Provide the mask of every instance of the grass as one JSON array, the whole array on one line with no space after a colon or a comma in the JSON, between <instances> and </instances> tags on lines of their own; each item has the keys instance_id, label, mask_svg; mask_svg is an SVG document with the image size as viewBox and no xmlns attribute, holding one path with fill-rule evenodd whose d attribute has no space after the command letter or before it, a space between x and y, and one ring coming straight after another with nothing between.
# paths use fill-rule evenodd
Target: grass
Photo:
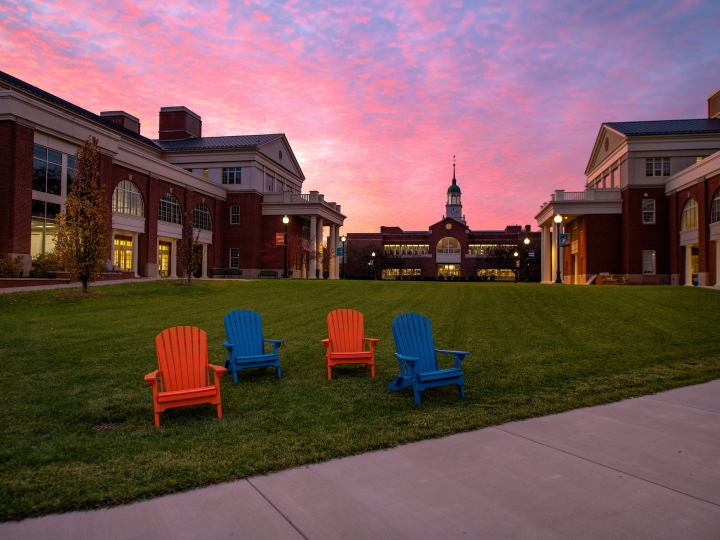
<instances>
[{"instance_id":1,"label":"grass","mask_svg":"<svg viewBox=\"0 0 720 540\"><path fill-rule=\"evenodd\" d=\"M262 281L238 282L211 281L189 287L166 281L97 287L87 299L61 290L0 295L0 396L0 521L65 511L114 505L205 485L515 420L613 401L720 378L720 349L716 338L720 315L720 294L716 291L682 287L559 287L529 284L404 282ZM211 363L224 364L222 315L237 307L260 311L266 337L287 340L281 351L283 378L278 381L272 369L242 372L237 387L230 378L222 378L223 419L217 420L213 406L204 405L162 413L160 430L153 426L151 391L142 377L156 368L154 336L167 326L195 325L207 330ZM472 351L464 362L467 397L461 401L454 386L424 391L420 407L414 406L411 389L393 394L386 386L397 373L391 329L392 318L407 310L430 316L437 347ZM326 337L326 313L342 306L364 312L368 337L378 337L375 379L357 365L335 368L333 381L327 381L321 338ZM96 431L93 426L107 421L120 424L115 429ZM453 358L442 359L449 368Z\"/></svg>"}]
</instances>

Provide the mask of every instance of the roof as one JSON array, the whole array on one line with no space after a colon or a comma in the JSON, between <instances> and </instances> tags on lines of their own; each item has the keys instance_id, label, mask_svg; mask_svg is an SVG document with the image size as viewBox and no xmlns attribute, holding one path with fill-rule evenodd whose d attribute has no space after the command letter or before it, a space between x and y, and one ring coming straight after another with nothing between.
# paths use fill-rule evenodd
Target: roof
<instances>
[{"instance_id":1,"label":"roof","mask_svg":"<svg viewBox=\"0 0 720 540\"><path fill-rule=\"evenodd\" d=\"M666 120L650 121L612 122L607 122L602 124L628 137L635 136L646 136L669 135L716 133L720 133L720 119L710 119L705 118L701 119Z\"/></svg>"},{"instance_id":2,"label":"roof","mask_svg":"<svg viewBox=\"0 0 720 540\"><path fill-rule=\"evenodd\" d=\"M243 135L211 137L190 138L181 140L156 140L153 142L165 151L180 151L197 150L222 149L253 148L278 139L283 137L283 134L266 134L262 135Z\"/></svg>"},{"instance_id":3,"label":"roof","mask_svg":"<svg viewBox=\"0 0 720 540\"><path fill-rule=\"evenodd\" d=\"M35 95L44 100L59 106L72 112L101 124L105 127L142 142L156 149L159 147L150 139L132 131L96 114L64 100L37 87L29 84L0 70L0 81Z\"/></svg>"},{"instance_id":4,"label":"roof","mask_svg":"<svg viewBox=\"0 0 720 540\"><path fill-rule=\"evenodd\" d=\"M456 184L456 180L457 179L453 178L451 186L448 188L447 193L461 193L460 187Z\"/></svg>"}]
</instances>

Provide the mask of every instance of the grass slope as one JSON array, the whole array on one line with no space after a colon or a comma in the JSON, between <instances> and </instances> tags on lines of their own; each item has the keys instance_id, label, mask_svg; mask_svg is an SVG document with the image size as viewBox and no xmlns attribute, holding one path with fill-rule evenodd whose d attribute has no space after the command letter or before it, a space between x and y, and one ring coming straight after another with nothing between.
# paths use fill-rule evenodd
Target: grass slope
<instances>
[{"instance_id":1,"label":"grass slope","mask_svg":"<svg viewBox=\"0 0 720 540\"><path fill-rule=\"evenodd\" d=\"M96 288L88 299L62 291L0 294L0 396L0 521L57 512L113 505L219 482L525 418L637 396L720 377L720 354L716 337L720 315L720 294L716 291L679 287L558 287L533 284L291 281L204 282L191 288L167 281ZM222 378L223 420L217 420L212 406L199 406L162 413L160 430L153 426L151 391L141 378L156 367L154 336L166 327L192 324L207 330L212 364L224 364L222 316L237 307L260 311L266 337L287 340L281 351L283 378L279 381L272 370L243 372L236 387L229 378ZM437 347L472 351L464 362L467 398L461 401L454 386L424 391L421 407L414 407L411 390L393 393L386 386L397 373L391 330L392 318L407 310L430 316ZM367 336L379 338L375 379L359 366L336 367L333 381L327 381L321 338L326 337L326 313L344 306L364 312ZM109 421L121 423L115 430L95 431L93 425ZM453 358L442 359L449 368Z\"/></svg>"}]
</instances>

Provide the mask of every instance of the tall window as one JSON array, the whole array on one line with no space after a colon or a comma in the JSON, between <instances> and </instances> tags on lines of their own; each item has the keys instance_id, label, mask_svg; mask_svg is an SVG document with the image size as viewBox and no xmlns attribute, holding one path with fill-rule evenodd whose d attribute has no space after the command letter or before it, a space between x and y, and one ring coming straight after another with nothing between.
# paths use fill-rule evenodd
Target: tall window
<instances>
[{"instance_id":1,"label":"tall window","mask_svg":"<svg viewBox=\"0 0 720 540\"><path fill-rule=\"evenodd\" d=\"M113 194L112 208L114 213L115 212L141 217L144 217L144 208L142 195L138 187L132 182L128 180L123 180L117 186Z\"/></svg>"},{"instance_id":2,"label":"tall window","mask_svg":"<svg viewBox=\"0 0 720 540\"><path fill-rule=\"evenodd\" d=\"M454 238L450 237L446 237L438 242L436 249L436 253L460 253L460 243Z\"/></svg>"},{"instance_id":3,"label":"tall window","mask_svg":"<svg viewBox=\"0 0 720 540\"><path fill-rule=\"evenodd\" d=\"M77 169L76 160L74 156L68 155L67 161L66 178L66 194L69 194L71 190L72 182L77 176Z\"/></svg>"},{"instance_id":4,"label":"tall window","mask_svg":"<svg viewBox=\"0 0 720 540\"><path fill-rule=\"evenodd\" d=\"M240 206L231 206L230 209L230 223L233 224L240 224Z\"/></svg>"},{"instance_id":5,"label":"tall window","mask_svg":"<svg viewBox=\"0 0 720 540\"><path fill-rule=\"evenodd\" d=\"M199 203L195 208L193 212L193 227L201 230L212 231L211 222L211 216L208 207L203 203Z\"/></svg>"},{"instance_id":6,"label":"tall window","mask_svg":"<svg viewBox=\"0 0 720 540\"><path fill-rule=\"evenodd\" d=\"M670 176L670 158L646 158L646 176Z\"/></svg>"},{"instance_id":7,"label":"tall window","mask_svg":"<svg viewBox=\"0 0 720 540\"><path fill-rule=\"evenodd\" d=\"M62 153L38 145L34 145L33 173L33 190L57 195L61 195L61 185Z\"/></svg>"},{"instance_id":8,"label":"tall window","mask_svg":"<svg viewBox=\"0 0 720 540\"><path fill-rule=\"evenodd\" d=\"M644 199L642 202L642 220L643 224L655 224L655 199Z\"/></svg>"},{"instance_id":9,"label":"tall window","mask_svg":"<svg viewBox=\"0 0 720 540\"><path fill-rule=\"evenodd\" d=\"M266 191L270 192L274 191L274 181L272 177L268 175L266 177Z\"/></svg>"},{"instance_id":10,"label":"tall window","mask_svg":"<svg viewBox=\"0 0 720 540\"><path fill-rule=\"evenodd\" d=\"M182 214L180 205L176 197L170 193L166 193L161 196L159 203L158 220L161 221L176 224L182 224Z\"/></svg>"},{"instance_id":11,"label":"tall window","mask_svg":"<svg viewBox=\"0 0 720 540\"><path fill-rule=\"evenodd\" d=\"M698 208L696 200L693 198L689 198L686 202L683 208L681 220L681 231L693 229L698 227Z\"/></svg>"},{"instance_id":12,"label":"tall window","mask_svg":"<svg viewBox=\"0 0 720 540\"><path fill-rule=\"evenodd\" d=\"M60 204L42 201L33 199L31 213L31 255L33 256L54 251L55 247L54 231L55 229L55 216L61 212L61 208Z\"/></svg>"},{"instance_id":13,"label":"tall window","mask_svg":"<svg viewBox=\"0 0 720 540\"><path fill-rule=\"evenodd\" d=\"M239 268L239 248L230 248L230 258L229 267L234 269Z\"/></svg>"},{"instance_id":14,"label":"tall window","mask_svg":"<svg viewBox=\"0 0 720 540\"><path fill-rule=\"evenodd\" d=\"M643 250L643 274L656 274L656 250Z\"/></svg>"},{"instance_id":15,"label":"tall window","mask_svg":"<svg viewBox=\"0 0 720 540\"><path fill-rule=\"evenodd\" d=\"M222 184L241 184L241 167L232 167L230 168L222 168Z\"/></svg>"},{"instance_id":16,"label":"tall window","mask_svg":"<svg viewBox=\"0 0 720 540\"><path fill-rule=\"evenodd\" d=\"M710 219L710 223L715 223L720 222L720 188L715 193L711 204Z\"/></svg>"},{"instance_id":17,"label":"tall window","mask_svg":"<svg viewBox=\"0 0 720 540\"><path fill-rule=\"evenodd\" d=\"M276 187L276 191L279 192L283 192L284 190L284 186L281 180L279 179L278 179Z\"/></svg>"}]
</instances>

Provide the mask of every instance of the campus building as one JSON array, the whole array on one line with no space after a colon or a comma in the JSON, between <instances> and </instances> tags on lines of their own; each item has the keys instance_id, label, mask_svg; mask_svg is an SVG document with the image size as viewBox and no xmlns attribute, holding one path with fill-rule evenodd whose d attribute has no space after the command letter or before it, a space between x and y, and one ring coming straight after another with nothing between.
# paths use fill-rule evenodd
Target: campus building
<instances>
[{"instance_id":1,"label":"campus building","mask_svg":"<svg viewBox=\"0 0 720 540\"><path fill-rule=\"evenodd\" d=\"M304 240L308 252L321 253L324 239L332 254L339 245L339 230L345 218L338 203L327 201L319 192L301 193L305 176L284 134L202 137L202 118L184 106L161 107L157 140L142 135L139 119L124 111L108 111L95 114L0 71L0 253L23 257L26 276L31 267L31 257L54 250L53 230L56 215L64 211L64 203L76 172L75 152L91 135L99 139L101 184L112 207L112 240L110 265L129 276L176 277L182 274L177 262L176 245L181 236L183 215L189 210L202 247L202 264L195 275L205 278L216 268L242 270L243 277L256 277L261 270L283 271L282 246L275 246L276 233L284 231L283 216L289 216L288 233ZM293 257L288 262L294 277L316 277L315 257ZM339 278L337 258L329 263L329 278Z\"/></svg>"},{"instance_id":2,"label":"campus building","mask_svg":"<svg viewBox=\"0 0 720 540\"><path fill-rule=\"evenodd\" d=\"M606 276L611 280L640 284L707 285L720 284L720 144L720 88L708 98L708 118L697 119L602 123L585 172L585 191L574 192L556 190L535 217L542 232L542 282L554 282L560 272L560 281L570 284L584 284ZM567 242L565 247L558 248L559 239Z\"/></svg>"},{"instance_id":3,"label":"campus building","mask_svg":"<svg viewBox=\"0 0 720 540\"><path fill-rule=\"evenodd\" d=\"M396 226L382 226L379 233L351 233L347 235L347 259L369 259L366 263L374 263L372 253L381 253L386 257L399 259L401 264L382 269L381 276L386 279L398 276L445 277L489 277L493 279L514 279L518 271L521 279L527 278L537 281L539 277L539 232L531 232L530 226L509 225L503 230L470 230L462 208L462 193L455 176L454 164L452 182L447 190L445 202L445 214L442 220L429 226L426 231L406 231Z\"/></svg>"}]
</instances>

